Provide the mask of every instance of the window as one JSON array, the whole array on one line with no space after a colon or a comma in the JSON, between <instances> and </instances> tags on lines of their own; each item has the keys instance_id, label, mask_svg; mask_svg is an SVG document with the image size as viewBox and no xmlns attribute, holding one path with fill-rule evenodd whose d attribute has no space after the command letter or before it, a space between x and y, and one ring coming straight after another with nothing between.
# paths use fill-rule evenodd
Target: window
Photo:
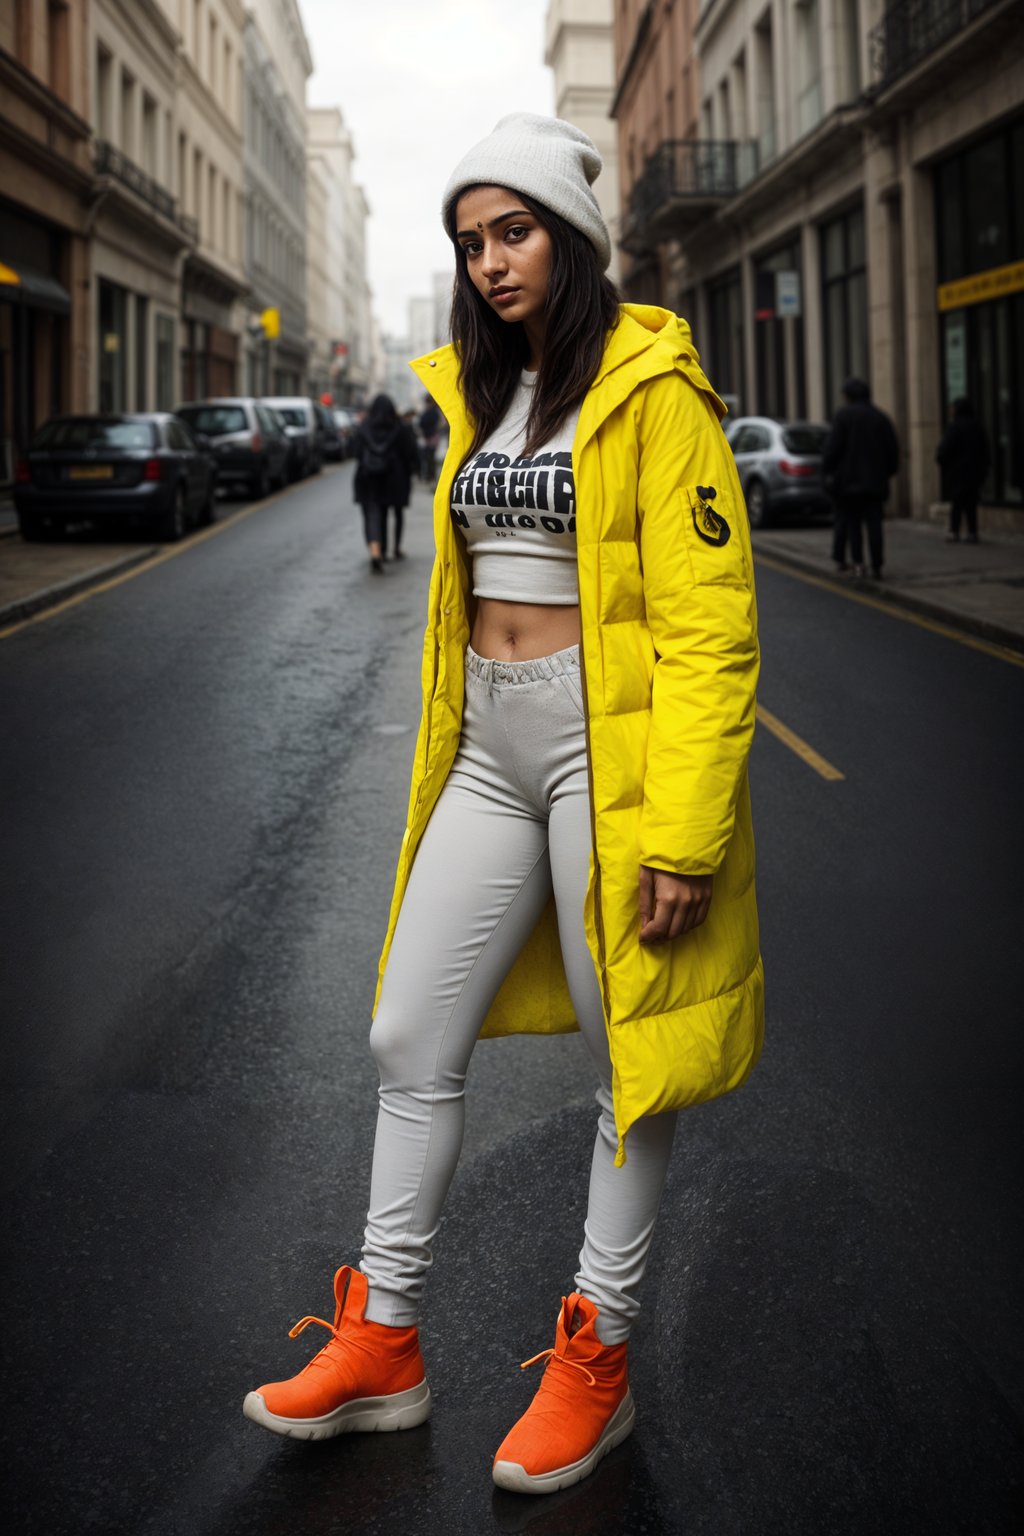
<instances>
[{"instance_id":1,"label":"window","mask_svg":"<svg viewBox=\"0 0 1024 1536\"><path fill-rule=\"evenodd\" d=\"M820 234L821 245L822 303L825 361L826 409L830 417L840 404L843 381L852 376L867 379L869 372L866 253L863 209L859 207L822 226Z\"/></svg>"},{"instance_id":2,"label":"window","mask_svg":"<svg viewBox=\"0 0 1024 1536\"><path fill-rule=\"evenodd\" d=\"M149 94L144 92L142 111L142 166L148 175L156 179L159 173L157 133L158 129L157 104Z\"/></svg>"},{"instance_id":3,"label":"window","mask_svg":"<svg viewBox=\"0 0 1024 1536\"><path fill-rule=\"evenodd\" d=\"M710 287L710 343L711 375L714 387L719 394L729 394L741 399L743 391L743 331L740 270L736 269L716 282Z\"/></svg>"},{"instance_id":4,"label":"window","mask_svg":"<svg viewBox=\"0 0 1024 1536\"><path fill-rule=\"evenodd\" d=\"M134 296L135 352L135 410L146 411L148 407L148 319L149 303L147 297L138 293Z\"/></svg>"},{"instance_id":5,"label":"window","mask_svg":"<svg viewBox=\"0 0 1024 1536\"><path fill-rule=\"evenodd\" d=\"M98 45L96 55L95 95L96 99L95 107L98 136L101 140L109 141L113 139L112 116L112 69L113 65L112 56L102 45Z\"/></svg>"},{"instance_id":6,"label":"window","mask_svg":"<svg viewBox=\"0 0 1024 1536\"><path fill-rule=\"evenodd\" d=\"M818 0L797 0L795 9L796 53L796 128L799 135L805 134L815 127L822 117L820 20Z\"/></svg>"},{"instance_id":7,"label":"window","mask_svg":"<svg viewBox=\"0 0 1024 1536\"><path fill-rule=\"evenodd\" d=\"M68 101L70 94L70 47L68 6L65 0L49 0L48 7L49 84L54 93L63 99Z\"/></svg>"},{"instance_id":8,"label":"window","mask_svg":"<svg viewBox=\"0 0 1024 1536\"><path fill-rule=\"evenodd\" d=\"M772 22L772 13L769 7L755 28L753 58L755 79L754 83L756 102L756 127L760 163L763 167L776 155L775 83Z\"/></svg>"},{"instance_id":9,"label":"window","mask_svg":"<svg viewBox=\"0 0 1024 1536\"><path fill-rule=\"evenodd\" d=\"M127 70L122 69L121 78L120 117L120 147L128 158L134 158L136 153L135 112L136 108L136 89L134 79Z\"/></svg>"},{"instance_id":10,"label":"window","mask_svg":"<svg viewBox=\"0 0 1024 1536\"><path fill-rule=\"evenodd\" d=\"M156 409L161 410L169 410L173 408L175 390L174 381L175 320L166 314L156 314Z\"/></svg>"},{"instance_id":11,"label":"window","mask_svg":"<svg viewBox=\"0 0 1024 1536\"><path fill-rule=\"evenodd\" d=\"M839 94L841 102L853 102L859 95L862 87L859 0L839 0L838 20L839 32L838 62L839 68Z\"/></svg>"},{"instance_id":12,"label":"window","mask_svg":"<svg viewBox=\"0 0 1024 1536\"><path fill-rule=\"evenodd\" d=\"M105 414L124 411L127 404L127 292L119 286L102 279L99 283L98 324L99 389L98 394L99 410Z\"/></svg>"}]
</instances>

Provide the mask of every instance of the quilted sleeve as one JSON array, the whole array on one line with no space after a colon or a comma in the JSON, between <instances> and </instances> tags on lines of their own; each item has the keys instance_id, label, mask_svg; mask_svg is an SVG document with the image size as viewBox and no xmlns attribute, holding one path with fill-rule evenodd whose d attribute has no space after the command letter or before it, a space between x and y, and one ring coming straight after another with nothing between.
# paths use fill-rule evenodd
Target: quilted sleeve
<instances>
[{"instance_id":1,"label":"quilted sleeve","mask_svg":"<svg viewBox=\"0 0 1024 1536\"><path fill-rule=\"evenodd\" d=\"M656 653L641 828L640 862L684 875L715 873L728 847L754 730L755 694L759 663L752 555L745 506L731 453L709 396L677 372L646 384L636 417L639 437L638 519L646 614Z\"/></svg>"}]
</instances>

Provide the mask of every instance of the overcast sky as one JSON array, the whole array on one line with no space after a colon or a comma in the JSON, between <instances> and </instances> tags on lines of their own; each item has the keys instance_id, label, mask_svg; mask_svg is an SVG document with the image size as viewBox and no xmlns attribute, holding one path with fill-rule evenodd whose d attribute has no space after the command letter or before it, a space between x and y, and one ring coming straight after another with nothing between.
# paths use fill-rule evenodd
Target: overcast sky
<instances>
[{"instance_id":1,"label":"overcast sky","mask_svg":"<svg viewBox=\"0 0 1024 1536\"><path fill-rule=\"evenodd\" d=\"M431 274L452 268L451 249L440 223L440 197L449 175L468 148L487 134L502 115L513 110L553 113L553 75L543 63L545 0L375 0L357 5L348 0L298 0L315 64L307 98L312 106L340 106L355 139L357 180L364 186L370 204L369 271L375 312L386 333L405 335L408 297L432 293Z\"/></svg>"}]
</instances>

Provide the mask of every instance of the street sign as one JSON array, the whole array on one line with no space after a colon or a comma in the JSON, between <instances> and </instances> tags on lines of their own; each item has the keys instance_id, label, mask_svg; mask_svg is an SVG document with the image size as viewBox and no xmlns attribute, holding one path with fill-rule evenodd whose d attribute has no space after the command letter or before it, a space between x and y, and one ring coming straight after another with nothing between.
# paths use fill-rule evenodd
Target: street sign
<instances>
[{"instance_id":1,"label":"street sign","mask_svg":"<svg viewBox=\"0 0 1024 1536\"><path fill-rule=\"evenodd\" d=\"M799 318L802 313L800 275L799 271L776 271L776 316L782 318Z\"/></svg>"}]
</instances>

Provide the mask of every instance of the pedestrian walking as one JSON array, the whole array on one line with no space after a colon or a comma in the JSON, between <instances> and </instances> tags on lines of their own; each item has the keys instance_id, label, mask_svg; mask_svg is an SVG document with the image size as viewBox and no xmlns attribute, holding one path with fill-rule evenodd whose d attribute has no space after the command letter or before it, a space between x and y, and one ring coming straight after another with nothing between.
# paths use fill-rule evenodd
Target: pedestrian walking
<instances>
[{"instance_id":1,"label":"pedestrian walking","mask_svg":"<svg viewBox=\"0 0 1024 1536\"><path fill-rule=\"evenodd\" d=\"M862 526L866 525L872 575L880 580L884 564L883 511L889 492L889 481L898 468L899 449L895 430L889 417L871 402L868 384L853 377L843 385L844 405L837 411L823 451L823 471L834 502L833 560L840 571L850 569L846 558L847 542L856 576L865 576Z\"/></svg>"},{"instance_id":2,"label":"pedestrian walking","mask_svg":"<svg viewBox=\"0 0 1024 1536\"><path fill-rule=\"evenodd\" d=\"M420 471L420 459L415 430L404 414L399 420L398 467L395 485L395 499L390 507L384 530L384 559L404 559L402 544L405 510L410 504L413 477ZM388 523L393 524L393 532L389 543Z\"/></svg>"},{"instance_id":3,"label":"pedestrian walking","mask_svg":"<svg viewBox=\"0 0 1024 1536\"><path fill-rule=\"evenodd\" d=\"M978 543L977 509L982 485L989 470L991 458L987 436L976 416L972 402L964 396L952 403L950 420L937 450L936 458L941 468L943 499L950 503L950 528L947 541L959 542L961 523L966 523L966 542Z\"/></svg>"},{"instance_id":4,"label":"pedestrian walking","mask_svg":"<svg viewBox=\"0 0 1024 1536\"><path fill-rule=\"evenodd\" d=\"M495 1453L492 1478L502 1488L542 1494L581 1480L634 1426L626 1356L680 1109L737 1088L760 1053L764 1017L746 764L754 728L758 653L751 550L741 491L719 421L725 410L702 371L686 323L664 309L620 304L606 276L610 239L591 187L602 161L588 136L561 120L514 113L465 155L444 189L442 216L455 248L454 342L413 364L450 422L451 438L435 498L436 559L430 588L422 721L370 1043L380 1072L379 1111L361 1265L337 1270L328 1344L297 1376L250 1392L243 1411L272 1432L306 1438L419 1424L431 1410L418 1332L420 1302L463 1131L465 1076L478 1035L581 1031L580 1074L596 1080L597 1126L579 1268L557 1311L553 1344L527 1363L547 1361L534 1401ZM487 1251L466 1256L477 1267L499 1265L512 1291L518 1256Z\"/></svg>"},{"instance_id":5,"label":"pedestrian walking","mask_svg":"<svg viewBox=\"0 0 1024 1536\"><path fill-rule=\"evenodd\" d=\"M419 417L418 424L421 442L421 474L425 483L433 489L437 478L437 454L440 441L442 420L442 414L427 394L425 407Z\"/></svg>"},{"instance_id":6,"label":"pedestrian walking","mask_svg":"<svg viewBox=\"0 0 1024 1536\"><path fill-rule=\"evenodd\" d=\"M373 573L382 573L388 509L403 506L408 503L409 451L409 435L389 396L381 394L374 399L366 416L354 435L353 450L357 463L354 479L354 497L362 509L365 537ZM397 539L401 537L400 521L397 530Z\"/></svg>"}]
</instances>

